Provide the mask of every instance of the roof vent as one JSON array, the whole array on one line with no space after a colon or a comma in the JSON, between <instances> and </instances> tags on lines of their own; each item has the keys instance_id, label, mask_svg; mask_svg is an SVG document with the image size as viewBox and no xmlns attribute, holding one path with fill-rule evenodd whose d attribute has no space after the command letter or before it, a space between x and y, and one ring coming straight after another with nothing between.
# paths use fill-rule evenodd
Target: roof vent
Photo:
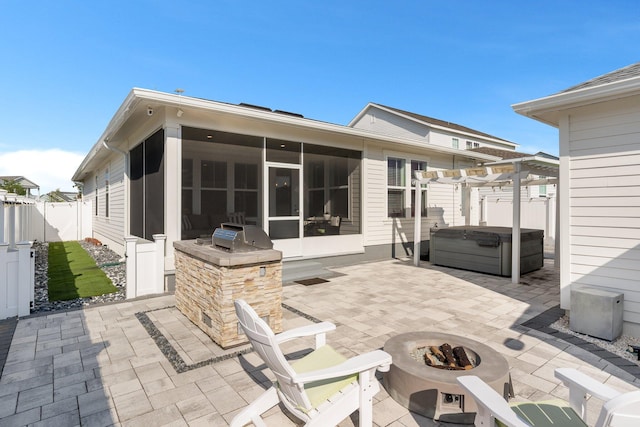
<instances>
[{"instance_id":1,"label":"roof vent","mask_svg":"<svg viewBox=\"0 0 640 427\"><path fill-rule=\"evenodd\" d=\"M293 116L293 117L304 118L304 117L302 114L296 113L280 110L274 110L274 112L281 114Z\"/></svg>"},{"instance_id":2,"label":"roof vent","mask_svg":"<svg viewBox=\"0 0 640 427\"><path fill-rule=\"evenodd\" d=\"M237 105L244 107L251 108L263 111L272 112L272 111L270 108L256 105L245 103L241 103Z\"/></svg>"}]
</instances>

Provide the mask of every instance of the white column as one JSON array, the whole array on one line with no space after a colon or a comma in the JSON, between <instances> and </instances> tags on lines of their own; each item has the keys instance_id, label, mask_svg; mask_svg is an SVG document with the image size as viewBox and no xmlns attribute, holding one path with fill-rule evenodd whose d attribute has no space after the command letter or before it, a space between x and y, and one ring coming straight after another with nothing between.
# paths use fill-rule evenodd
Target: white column
<instances>
[{"instance_id":1,"label":"white column","mask_svg":"<svg viewBox=\"0 0 640 427\"><path fill-rule=\"evenodd\" d=\"M483 196L480 202L481 206L481 212L480 219L481 217L480 225L486 226L488 223L488 197L484 196Z\"/></svg>"},{"instance_id":2,"label":"white column","mask_svg":"<svg viewBox=\"0 0 640 427\"><path fill-rule=\"evenodd\" d=\"M414 225L414 265L419 267L420 257L421 226L422 215L421 208L422 191L421 184L419 180L415 180L415 202Z\"/></svg>"},{"instance_id":3,"label":"white column","mask_svg":"<svg viewBox=\"0 0 640 427\"><path fill-rule=\"evenodd\" d=\"M521 162L514 162L515 170L513 182L513 217L512 240L512 284L519 284L520 272L520 255L521 251L520 222L521 198L521 181L520 177L521 167Z\"/></svg>"},{"instance_id":4,"label":"white column","mask_svg":"<svg viewBox=\"0 0 640 427\"><path fill-rule=\"evenodd\" d=\"M125 253L126 265L125 269L126 281L126 298L129 299L137 297L137 285L136 276L137 266L136 245L138 238L134 236L125 237Z\"/></svg>"},{"instance_id":5,"label":"white column","mask_svg":"<svg viewBox=\"0 0 640 427\"><path fill-rule=\"evenodd\" d=\"M0 190L0 243L6 242L5 237L5 196L8 192L5 190Z\"/></svg>"},{"instance_id":6,"label":"white column","mask_svg":"<svg viewBox=\"0 0 640 427\"><path fill-rule=\"evenodd\" d=\"M163 234L154 234L153 237L155 244L155 254L156 258L155 267L155 288L154 293L164 293L165 289L164 283L165 261L165 251L166 253L165 245L167 236Z\"/></svg>"},{"instance_id":7,"label":"white column","mask_svg":"<svg viewBox=\"0 0 640 427\"><path fill-rule=\"evenodd\" d=\"M173 246L172 242L181 239L181 231L182 203L181 204L182 151L181 126L176 123L167 123L165 130L165 224L164 230L166 239L170 243L164 252L166 252L166 270L173 270L175 267L175 262Z\"/></svg>"},{"instance_id":8,"label":"white column","mask_svg":"<svg viewBox=\"0 0 640 427\"><path fill-rule=\"evenodd\" d=\"M18 256L18 317L27 316L30 314L30 306L32 291L34 284L31 280L31 260L30 253L31 243L27 241L22 241L17 244Z\"/></svg>"},{"instance_id":9,"label":"white column","mask_svg":"<svg viewBox=\"0 0 640 427\"><path fill-rule=\"evenodd\" d=\"M559 172L559 179L557 189L557 203L559 213L556 226L558 231L559 252L555 255L559 257L560 273L560 308L570 311L571 275L571 227L570 223L571 209L570 202L571 198L570 179L570 157L569 134L570 117L568 115L560 118L559 127L559 155L560 159Z\"/></svg>"},{"instance_id":10,"label":"white column","mask_svg":"<svg viewBox=\"0 0 640 427\"><path fill-rule=\"evenodd\" d=\"M470 225L474 225L476 226L480 224L480 204L479 187L470 187L469 201L470 217Z\"/></svg>"}]
</instances>

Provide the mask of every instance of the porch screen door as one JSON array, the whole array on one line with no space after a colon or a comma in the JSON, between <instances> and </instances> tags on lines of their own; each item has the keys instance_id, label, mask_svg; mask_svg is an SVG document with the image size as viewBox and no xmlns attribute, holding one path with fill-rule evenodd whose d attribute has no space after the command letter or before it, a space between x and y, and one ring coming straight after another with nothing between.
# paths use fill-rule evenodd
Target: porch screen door
<instances>
[{"instance_id":1,"label":"porch screen door","mask_svg":"<svg viewBox=\"0 0 640 427\"><path fill-rule=\"evenodd\" d=\"M294 167L276 166L269 166L268 171L268 234L274 242L274 248L283 251L283 257L301 256L301 222L300 209L301 203L300 180L300 169Z\"/></svg>"}]
</instances>

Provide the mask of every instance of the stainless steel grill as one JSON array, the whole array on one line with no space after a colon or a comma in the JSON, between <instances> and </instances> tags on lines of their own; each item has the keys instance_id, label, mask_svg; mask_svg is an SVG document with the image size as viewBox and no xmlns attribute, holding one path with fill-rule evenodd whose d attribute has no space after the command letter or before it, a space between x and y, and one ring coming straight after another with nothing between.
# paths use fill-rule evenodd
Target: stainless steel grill
<instances>
[{"instance_id":1,"label":"stainless steel grill","mask_svg":"<svg viewBox=\"0 0 640 427\"><path fill-rule=\"evenodd\" d=\"M215 229L212 238L212 246L231 252L245 252L257 250L272 249L273 245L272 241L262 228L254 225L250 225L230 223L222 223L220 228Z\"/></svg>"}]
</instances>

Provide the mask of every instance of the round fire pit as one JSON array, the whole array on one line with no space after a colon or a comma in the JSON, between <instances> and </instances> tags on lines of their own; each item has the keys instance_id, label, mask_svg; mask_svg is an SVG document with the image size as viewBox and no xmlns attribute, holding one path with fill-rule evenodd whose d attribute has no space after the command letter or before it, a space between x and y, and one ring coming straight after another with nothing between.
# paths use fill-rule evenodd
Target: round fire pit
<instances>
[{"instance_id":1,"label":"round fire pit","mask_svg":"<svg viewBox=\"0 0 640 427\"><path fill-rule=\"evenodd\" d=\"M411 411L433 419L445 422L473 424L477 408L472 397L465 394L464 390L459 386L456 380L457 376L474 375L479 377L506 398L513 394L508 364L505 358L493 349L482 343L463 337L449 334L425 331L404 333L389 339L384 346L384 350L392 356L393 363L388 372L384 373L383 382L386 389L392 398ZM458 370L450 370L429 366L415 356L417 349L441 346L444 342L453 347L463 347L473 366Z\"/></svg>"}]
</instances>

